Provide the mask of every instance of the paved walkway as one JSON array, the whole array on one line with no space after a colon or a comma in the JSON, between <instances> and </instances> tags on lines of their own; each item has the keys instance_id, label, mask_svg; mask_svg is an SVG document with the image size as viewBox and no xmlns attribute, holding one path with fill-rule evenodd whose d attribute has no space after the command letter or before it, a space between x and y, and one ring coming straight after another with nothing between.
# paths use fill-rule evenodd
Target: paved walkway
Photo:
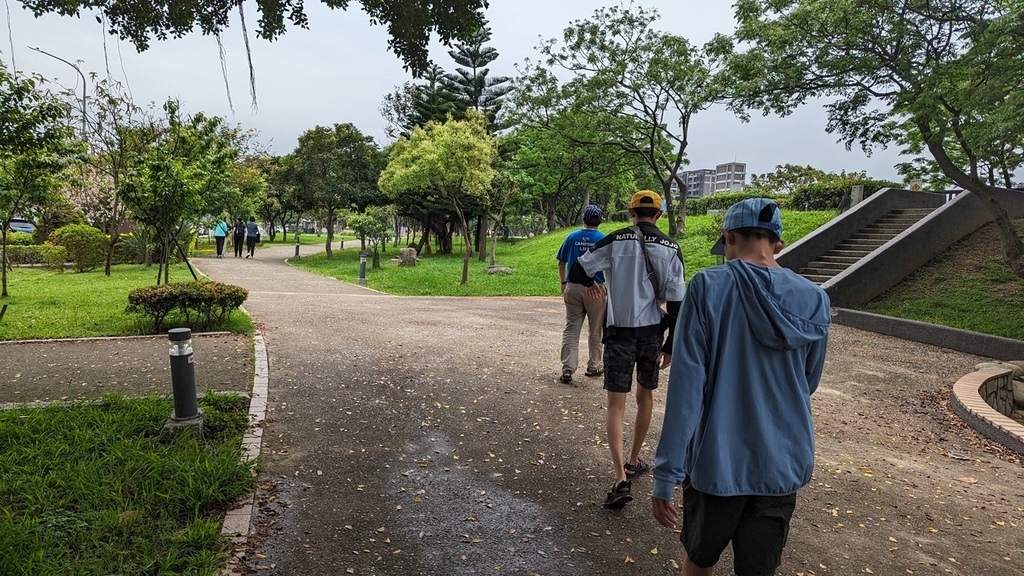
<instances>
[{"instance_id":1,"label":"paved walkway","mask_svg":"<svg viewBox=\"0 0 1024 576\"><path fill-rule=\"evenodd\" d=\"M263 439L258 510L248 545L234 550L242 560L236 570L264 574L670 574L681 556L677 536L652 520L646 498L650 479L635 482L636 501L618 514L599 508L611 479L604 437L604 394L596 380L574 389L556 382L563 307L558 298L396 298L301 271L283 262L295 252L288 246L258 250L256 259L201 259L198 267L214 279L250 289L246 306L265 334L270 365L268 410ZM980 358L836 326L825 376L814 402L818 429L818 463L813 483L802 493L780 574L1020 574L1024 564L1019 528L1024 522L1024 474L1021 467L986 453L991 447L945 413L949 387ZM663 395L658 393L651 445L657 442ZM721 573L732 563L727 551Z\"/></svg>"}]
</instances>

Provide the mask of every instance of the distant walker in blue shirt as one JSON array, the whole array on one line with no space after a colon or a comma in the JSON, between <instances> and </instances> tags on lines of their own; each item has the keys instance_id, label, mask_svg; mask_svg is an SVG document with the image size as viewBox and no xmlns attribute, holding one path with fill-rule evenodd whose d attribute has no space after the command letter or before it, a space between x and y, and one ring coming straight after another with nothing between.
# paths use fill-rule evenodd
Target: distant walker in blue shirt
<instances>
[{"instance_id":1,"label":"distant walker in blue shirt","mask_svg":"<svg viewBox=\"0 0 1024 576\"><path fill-rule=\"evenodd\" d=\"M782 250L780 208L771 200L757 197L734 204L724 216L721 244L728 262L697 273L687 286L676 325L663 427L655 459L652 504L654 517L666 527L675 528L681 516L672 501L674 488L681 484L683 497L681 540L686 551L683 575L710 575L724 548L732 542L735 574L774 574L781 561L798 490L810 481L814 464L814 437L810 398L821 378L830 323L830 299L819 286L776 263L775 255Z\"/></svg>"},{"instance_id":2,"label":"distant walker in blue shirt","mask_svg":"<svg viewBox=\"0 0 1024 576\"><path fill-rule=\"evenodd\" d=\"M566 238L556 256L561 284L561 289L566 309L566 323L563 333L560 353L562 368L560 381L567 384L573 384L572 376L578 368L579 340L584 319L588 320L588 345L589 355L585 375L592 377L603 375L603 347L602 342L606 303L605 298L595 298L588 295L587 286L567 281L567 274L580 255L588 251L599 241L604 238L604 234L597 230L603 219L602 211L596 205L587 205L582 212L583 228L570 233ZM603 273L599 272L595 277L595 282L603 285L604 281Z\"/></svg>"}]
</instances>

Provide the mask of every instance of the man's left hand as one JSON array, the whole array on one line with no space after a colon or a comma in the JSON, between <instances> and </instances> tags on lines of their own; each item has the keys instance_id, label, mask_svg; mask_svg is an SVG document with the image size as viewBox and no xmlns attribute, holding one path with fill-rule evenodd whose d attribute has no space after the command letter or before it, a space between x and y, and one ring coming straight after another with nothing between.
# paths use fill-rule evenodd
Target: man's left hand
<instances>
[{"instance_id":1,"label":"man's left hand","mask_svg":"<svg viewBox=\"0 0 1024 576\"><path fill-rule=\"evenodd\" d=\"M671 529L675 529L679 520L679 512L672 501L652 497L652 512L657 521L664 526Z\"/></svg>"},{"instance_id":2,"label":"man's left hand","mask_svg":"<svg viewBox=\"0 0 1024 576\"><path fill-rule=\"evenodd\" d=\"M660 352L656 361L659 365L659 369L664 369L669 367L671 363L671 354Z\"/></svg>"}]
</instances>

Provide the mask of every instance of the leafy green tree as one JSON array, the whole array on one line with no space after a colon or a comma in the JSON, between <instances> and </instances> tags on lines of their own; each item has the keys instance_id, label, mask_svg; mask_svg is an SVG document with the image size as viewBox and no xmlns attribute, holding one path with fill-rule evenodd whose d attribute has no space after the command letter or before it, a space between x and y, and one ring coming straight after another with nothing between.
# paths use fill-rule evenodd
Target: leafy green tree
<instances>
[{"instance_id":1,"label":"leafy green tree","mask_svg":"<svg viewBox=\"0 0 1024 576\"><path fill-rule=\"evenodd\" d=\"M346 209L373 195L383 162L381 155L372 138L364 135L352 124L336 124L331 128L319 126L302 134L299 138L299 143L292 155L291 168L308 206L323 213L327 230L325 249L328 258L333 257L331 246L334 235L334 227L339 210Z\"/></svg>"},{"instance_id":2,"label":"leafy green tree","mask_svg":"<svg viewBox=\"0 0 1024 576\"><path fill-rule=\"evenodd\" d=\"M229 163L228 177L222 185L208 190L203 199L204 203L203 211L208 217L208 227L212 227L216 220L224 214L245 220L256 213L258 198L267 185L262 167L269 153L259 139L259 132L254 129L245 129L239 125L229 126L222 124L219 130L219 136L233 149L237 151L237 157Z\"/></svg>"},{"instance_id":3,"label":"leafy green tree","mask_svg":"<svg viewBox=\"0 0 1024 576\"><path fill-rule=\"evenodd\" d=\"M666 203L670 234L683 233L685 212L685 195L680 195L678 209L671 193L673 181L681 191L686 187L678 175L686 154L690 122L694 115L722 99L725 93L718 72L719 37L703 50L695 48L683 37L654 30L653 25L659 17L656 10L630 5L597 9L590 20L575 21L564 30L562 41L548 40L539 47L545 62L528 66L521 84L526 94L534 94L540 102L570 107L574 113L604 119L600 138L578 143L614 147L636 156L659 183ZM551 68L567 70L572 77L561 88ZM543 106L535 105L533 109L543 113Z\"/></svg>"},{"instance_id":4,"label":"leafy green tree","mask_svg":"<svg viewBox=\"0 0 1024 576\"><path fill-rule=\"evenodd\" d=\"M136 162L139 172L138 177L125 184L122 195L137 221L153 229L162 248L157 283L169 283L169 266L172 249L187 232L185 226L204 215L204 195L223 187L228 178L230 164L238 153L220 134L221 119L197 113L189 117L182 117L179 103L171 98L163 105L167 123L154 124L142 129L150 133L144 138L152 138L153 143L142 152Z\"/></svg>"},{"instance_id":5,"label":"leafy green tree","mask_svg":"<svg viewBox=\"0 0 1024 576\"><path fill-rule=\"evenodd\" d=\"M151 38L182 37L197 28L204 34L218 34L227 28L232 12L237 9L244 23L243 3L232 0L200 1L153 0L146 2L126 2L115 0L20 0L36 15L53 12L63 15L81 17L82 10L96 8L104 13L109 31L123 39L132 41L139 51L147 50ZM428 45L432 33L436 33L441 42L447 44L456 39L468 39L481 26L483 9L487 7L487 0L357 0L372 23L387 26L390 37L389 48L405 62L406 67L417 73L424 71L429 63ZM308 21L302 0L262 0L257 3L260 12L257 35L271 41L286 33L287 21L294 26L308 28ZM346 10L352 0L321 0L329 8Z\"/></svg>"},{"instance_id":6,"label":"leafy green tree","mask_svg":"<svg viewBox=\"0 0 1024 576\"><path fill-rule=\"evenodd\" d=\"M468 283L468 268L472 250L472 242L464 207L469 200L485 200L495 174L492 165L497 155L497 144L487 130L486 119L483 115L470 111L465 120L450 119L444 123L428 122L424 128L415 128L409 138L400 140L394 145L389 163L380 176L379 185L384 194L395 195L407 191L416 191L449 202L458 216L465 242L465 248L461 285Z\"/></svg>"},{"instance_id":7,"label":"leafy green tree","mask_svg":"<svg viewBox=\"0 0 1024 576\"><path fill-rule=\"evenodd\" d=\"M138 173L137 162L152 142L149 137L154 133L142 128L152 122L151 114L137 105L121 84L92 76L94 87L86 133L88 153L74 192L76 202L81 205L89 218L108 235L104 267L105 275L109 276L115 247L119 241L122 227L129 217L127 205L123 201L122 190Z\"/></svg>"},{"instance_id":8,"label":"leafy green tree","mask_svg":"<svg viewBox=\"0 0 1024 576\"><path fill-rule=\"evenodd\" d=\"M384 132L389 141L394 141L408 133L409 124L414 112L413 103L418 87L411 82L406 82L401 86L396 86L394 91L385 95L378 109L385 121Z\"/></svg>"},{"instance_id":9,"label":"leafy green tree","mask_svg":"<svg viewBox=\"0 0 1024 576\"><path fill-rule=\"evenodd\" d=\"M84 225L88 223L85 213L71 202L66 196L58 194L37 211L36 226L33 237L36 243L42 243L46 241L52 232L64 226L71 225ZM105 237L104 243L108 242Z\"/></svg>"},{"instance_id":10,"label":"leafy green tree","mask_svg":"<svg viewBox=\"0 0 1024 576\"><path fill-rule=\"evenodd\" d=\"M635 156L615 147L597 146L579 146L576 141L597 139L599 132L587 126L593 118L576 116L569 110L565 110L546 119L545 125L521 125L503 140L503 146L510 149L511 160L508 164L508 176L517 186L521 194L517 202L527 204L523 207L543 215L549 230L577 223L583 208L589 204L597 204L610 211L637 188L633 172L645 170Z\"/></svg>"},{"instance_id":11,"label":"leafy green tree","mask_svg":"<svg viewBox=\"0 0 1024 576\"><path fill-rule=\"evenodd\" d=\"M7 261L7 237L11 219L30 209L48 204L59 185L59 176L77 156L80 149L73 140L72 130L69 126L70 109L58 96L37 88L40 79L18 77L9 73L5 65L0 61L0 287L0 297L8 297Z\"/></svg>"},{"instance_id":12,"label":"leafy green tree","mask_svg":"<svg viewBox=\"0 0 1024 576\"><path fill-rule=\"evenodd\" d=\"M286 157L267 156L254 163L259 169L266 184L255 196L254 201L256 214L261 221L267 223L269 229L268 234L272 242L276 237L278 223L287 241L287 224L297 217L297 213L293 197L295 191L285 176L285 163L290 159Z\"/></svg>"},{"instance_id":13,"label":"leafy green tree","mask_svg":"<svg viewBox=\"0 0 1024 576\"><path fill-rule=\"evenodd\" d=\"M801 186L817 183L829 179L831 175L822 170L809 166L786 164L784 165L776 165L773 172L762 174L752 174L750 187L767 192L778 193L789 193Z\"/></svg>"},{"instance_id":14,"label":"leafy green tree","mask_svg":"<svg viewBox=\"0 0 1024 576\"><path fill-rule=\"evenodd\" d=\"M980 198L997 225L1008 264L1018 276L1024 277L1024 244L995 196L996 187L987 180L986 165L1008 175L1019 166L1024 137L1024 91L1020 88L1024 69L1024 5L1018 0L874 0L867 2L820 0L739 0L736 4L738 27L734 38L745 50L730 57L735 91L734 107L743 114L750 109L785 115L812 97L829 97L827 131L838 134L849 148L857 142L865 151L897 141L920 141L951 181Z\"/></svg>"},{"instance_id":15,"label":"leafy green tree","mask_svg":"<svg viewBox=\"0 0 1024 576\"><path fill-rule=\"evenodd\" d=\"M359 237L363 249L369 248L372 253L372 269L380 269L380 247L385 244L393 211L392 207L374 206L361 213L353 213L348 216L348 225Z\"/></svg>"}]
</instances>

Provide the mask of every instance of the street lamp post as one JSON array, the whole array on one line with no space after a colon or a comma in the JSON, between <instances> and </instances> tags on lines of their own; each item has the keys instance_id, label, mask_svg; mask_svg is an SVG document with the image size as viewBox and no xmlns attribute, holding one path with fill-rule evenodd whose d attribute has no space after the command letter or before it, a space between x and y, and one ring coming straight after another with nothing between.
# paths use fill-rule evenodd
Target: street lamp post
<instances>
[{"instance_id":1,"label":"street lamp post","mask_svg":"<svg viewBox=\"0 0 1024 576\"><path fill-rule=\"evenodd\" d=\"M82 139L86 140L86 109L87 87L86 79L79 66L58 56L45 51L37 47L28 46L33 50L65 63L74 68L81 78L83 82L82 107Z\"/></svg>"}]
</instances>

